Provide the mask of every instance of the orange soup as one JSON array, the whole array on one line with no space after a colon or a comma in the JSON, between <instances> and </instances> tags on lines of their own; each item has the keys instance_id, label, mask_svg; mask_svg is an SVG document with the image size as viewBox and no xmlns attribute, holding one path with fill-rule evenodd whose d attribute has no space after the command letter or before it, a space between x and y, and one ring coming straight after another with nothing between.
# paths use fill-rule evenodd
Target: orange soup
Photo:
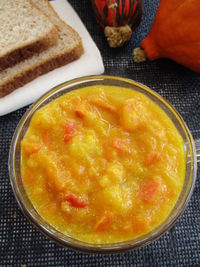
<instances>
[{"instance_id":1,"label":"orange soup","mask_svg":"<svg viewBox=\"0 0 200 267\"><path fill-rule=\"evenodd\" d=\"M40 215L50 224L65 234L77 239L91 243L112 243L133 239L153 230L166 219L174 206L182 189L185 175L185 160L183 140L173 123L160 107L147 97L141 93L128 89L111 86L92 86L72 91L51 102L34 114L27 132L21 143L21 167L24 186L29 198Z\"/></svg>"}]
</instances>

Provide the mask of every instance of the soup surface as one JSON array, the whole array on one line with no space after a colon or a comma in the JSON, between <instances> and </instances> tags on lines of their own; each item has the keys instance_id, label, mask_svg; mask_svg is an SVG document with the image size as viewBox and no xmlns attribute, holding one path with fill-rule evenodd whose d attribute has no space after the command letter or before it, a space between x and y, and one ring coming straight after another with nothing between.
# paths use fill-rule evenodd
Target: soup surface
<instances>
[{"instance_id":1,"label":"soup surface","mask_svg":"<svg viewBox=\"0 0 200 267\"><path fill-rule=\"evenodd\" d=\"M132 90L118 87L98 86L92 86L72 91L51 102L34 114L27 132L21 143L22 156L21 161L22 176L25 189L36 210L46 221L65 234L80 240L92 243L111 243L129 240L147 233L151 231L165 220L174 206L181 191L185 175L185 159L183 141L174 125L167 115L153 102L147 96Z\"/></svg>"}]
</instances>

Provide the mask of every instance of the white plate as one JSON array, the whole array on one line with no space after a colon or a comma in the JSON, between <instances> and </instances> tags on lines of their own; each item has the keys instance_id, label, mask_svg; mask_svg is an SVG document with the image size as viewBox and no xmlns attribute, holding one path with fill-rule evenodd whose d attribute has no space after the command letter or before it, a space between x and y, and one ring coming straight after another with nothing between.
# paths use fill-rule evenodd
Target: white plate
<instances>
[{"instance_id":1,"label":"white plate","mask_svg":"<svg viewBox=\"0 0 200 267\"><path fill-rule=\"evenodd\" d=\"M102 74L104 70L103 62L99 51L95 44L84 25L77 14L71 6L66 0L55 0L50 2L51 4L59 15L64 21L75 29L79 34L81 36L85 52L81 58L67 65L54 70L46 74L39 77L22 87L16 90L10 94L0 99L0 116L4 115L23 107L34 102L42 95L53 87L68 80L78 77L89 75L93 75Z\"/></svg>"}]
</instances>

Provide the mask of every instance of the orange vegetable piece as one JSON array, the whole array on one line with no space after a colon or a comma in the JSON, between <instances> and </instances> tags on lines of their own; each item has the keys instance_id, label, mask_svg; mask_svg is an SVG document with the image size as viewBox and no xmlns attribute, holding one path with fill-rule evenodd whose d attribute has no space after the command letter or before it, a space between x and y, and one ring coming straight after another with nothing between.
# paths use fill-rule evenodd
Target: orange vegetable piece
<instances>
[{"instance_id":1,"label":"orange vegetable piece","mask_svg":"<svg viewBox=\"0 0 200 267\"><path fill-rule=\"evenodd\" d=\"M150 202L154 200L155 196L158 191L159 187L159 184L155 181L149 181L147 182L143 185L142 186L140 189L139 194L140 199L145 202Z\"/></svg>"},{"instance_id":2,"label":"orange vegetable piece","mask_svg":"<svg viewBox=\"0 0 200 267\"><path fill-rule=\"evenodd\" d=\"M148 152L146 159L146 163L145 161L146 165L146 166L150 166L158 162L160 158L160 153L156 152L157 151L153 151L149 153Z\"/></svg>"},{"instance_id":3,"label":"orange vegetable piece","mask_svg":"<svg viewBox=\"0 0 200 267\"><path fill-rule=\"evenodd\" d=\"M96 224L94 228L96 232L97 231L98 232L106 230L106 227L107 229L111 221L112 216L112 212L110 211L106 211L100 219Z\"/></svg>"},{"instance_id":4,"label":"orange vegetable piece","mask_svg":"<svg viewBox=\"0 0 200 267\"><path fill-rule=\"evenodd\" d=\"M89 204L88 201L88 200L82 198L72 193L68 193L64 198L67 202L68 201L71 206L75 208L87 208Z\"/></svg>"},{"instance_id":5,"label":"orange vegetable piece","mask_svg":"<svg viewBox=\"0 0 200 267\"><path fill-rule=\"evenodd\" d=\"M90 108L87 102L85 102L80 104L79 103L78 107L75 108L75 113L76 117L81 118L79 119L84 119L89 111L90 111Z\"/></svg>"},{"instance_id":6,"label":"orange vegetable piece","mask_svg":"<svg viewBox=\"0 0 200 267\"><path fill-rule=\"evenodd\" d=\"M81 110L77 110L76 109L75 114L78 118L83 119L85 117L85 113Z\"/></svg>"},{"instance_id":7,"label":"orange vegetable piece","mask_svg":"<svg viewBox=\"0 0 200 267\"><path fill-rule=\"evenodd\" d=\"M73 134L77 128L77 126L69 123L65 125L65 133L68 134Z\"/></svg>"},{"instance_id":8,"label":"orange vegetable piece","mask_svg":"<svg viewBox=\"0 0 200 267\"><path fill-rule=\"evenodd\" d=\"M74 136L77 129L77 126L73 124L69 123L68 123L64 125L66 126L65 127L64 142L66 143Z\"/></svg>"},{"instance_id":9,"label":"orange vegetable piece","mask_svg":"<svg viewBox=\"0 0 200 267\"><path fill-rule=\"evenodd\" d=\"M51 140L47 131L44 132L42 138L43 136L43 141L46 146L49 147L51 146Z\"/></svg>"},{"instance_id":10,"label":"orange vegetable piece","mask_svg":"<svg viewBox=\"0 0 200 267\"><path fill-rule=\"evenodd\" d=\"M69 140L70 142L70 139L74 136L69 135L65 135L64 137L64 141L66 144Z\"/></svg>"},{"instance_id":11,"label":"orange vegetable piece","mask_svg":"<svg viewBox=\"0 0 200 267\"><path fill-rule=\"evenodd\" d=\"M161 0L160 4L151 29L147 37L142 41L141 46L143 48L148 59L153 60L160 58L168 58L173 60L197 72L200 72L200 55L199 51L200 41L200 0Z\"/></svg>"},{"instance_id":12,"label":"orange vegetable piece","mask_svg":"<svg viewBox=\"0 0 200 267\"><path fill-rule=\"evenodd\" d=\"M117 111L116 107L113 105L100 98L91 98L90 100L89 98L89 103L90 103L98 107L106 110L107 111L114 113L118 112Z\"/></svg>"},{"instance_id":13,"label":"orange vegetable piece","mask_svg":"<svg viewBox=\"0 0 200 267\"><path fill-rule=\"evenodd\" d=\"M129 145L130 147L129 141L125 139L119 138L114 138L113 143L113 147L117 149L118 153L123 155L124 154L129 154L131 153L130 149Z\"/></svg>"},{"instance_id":14,"label":"orange vegetable piece","mask_svg":"<svg viewBox=\"0 0 200 267\"><path fill-rule=\"evenodd\" d=\"M37 153L40 149L41 147L39 143L37 143L26 141L22 141L21 144L23 149L25 153L28 157L32 154Z\"/></svg>"}]
</instances>

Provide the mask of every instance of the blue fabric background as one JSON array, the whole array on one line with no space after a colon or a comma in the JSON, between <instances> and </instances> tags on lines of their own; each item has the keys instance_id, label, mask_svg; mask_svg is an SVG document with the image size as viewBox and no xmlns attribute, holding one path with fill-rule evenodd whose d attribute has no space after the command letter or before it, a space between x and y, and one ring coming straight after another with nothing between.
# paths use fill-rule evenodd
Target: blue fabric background
<instances>
[{"instance_id":1,"label":"blue fabric background","mask_svg":"<svg viewBox=\"0 0 200 267\"><path fill-rule=\"evenodd\" d=\"M10 142L16 126L26 109L26 107L9 115L0 118L0 266L24 266L50 266L54 267L59 266L69 266L73 267L80 266L90 267L97 266L111 266L158 267L156 266L167 267L171 266L178 267L196 267L200 265L200 172L199 172L195 189L191 200L186 210L180 220L176 223L175 227L158 240L152 244L139 250L116 255L94 255L84 254L60 247L47 239L34 228L24 216L18 207L13 195L9 181L7 162ZM96 23L89 0L70 0L70 2L79 14L81 18L100 50L104 61L106 74L118 75L136 80L150 87L168 99L179 111L187 123L192 133L195 138L200 138L200 75L192 72L177 64L167 60L158 60L154 62L146 62L138 65L133 62L131 56L133 47L138 46L143 37L147 34L151 26L159 1L157 0L145 0L145 13L142 23L133 35L131 41L122 48L113 50L109 48L101 30Z\"/></svg>"}]
</instances>

